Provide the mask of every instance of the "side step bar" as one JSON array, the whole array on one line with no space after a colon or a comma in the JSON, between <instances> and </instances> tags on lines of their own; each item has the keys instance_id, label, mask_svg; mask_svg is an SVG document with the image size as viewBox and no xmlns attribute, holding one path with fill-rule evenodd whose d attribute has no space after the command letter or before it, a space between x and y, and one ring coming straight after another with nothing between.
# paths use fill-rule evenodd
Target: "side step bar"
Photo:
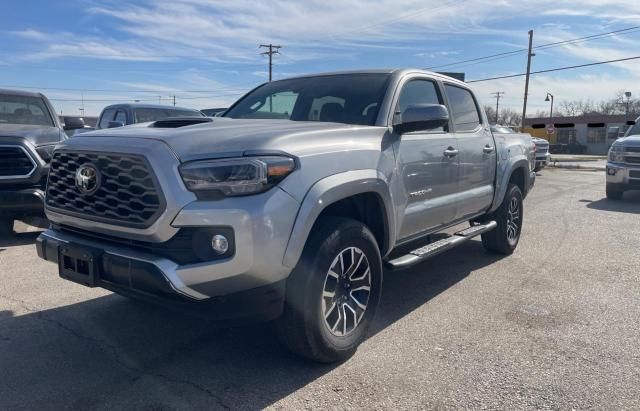
<instances>
[{"instance_id":1,"label":"side step bar","mask_svg":"<svg viewBox=\"0 0 640 411\"><path fill-rule=\"evenodd\" d=\"M405 268L414 265L443 252L451 249L467 241L472 238L497 228L497 224L494 220L486 223L473 226L458 232L447 238L439 240L412 251L407 254L386 262L393 268Z\"/></svg>"}]
</instances>

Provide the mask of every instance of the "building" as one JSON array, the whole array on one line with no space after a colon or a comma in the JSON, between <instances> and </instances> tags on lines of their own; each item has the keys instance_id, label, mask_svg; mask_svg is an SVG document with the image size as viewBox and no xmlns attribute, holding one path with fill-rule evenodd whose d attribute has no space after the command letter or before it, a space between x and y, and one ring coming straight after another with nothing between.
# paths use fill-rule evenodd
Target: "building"
<instances>
[{"instance_id":1,"label":"building","mask_svg":"<svg viewBox=\"0 0 640 411\"><path fill-rule=\"evenodd\" d=\"M595 114L571 117L537 118L526 118L523 123L523 131L537 137L547 139L552 144L578 145L585 146L585 154L607 154L609 148L615 139L623 135L634 122L628 120L635 116ZM548 126L553 123L553 130Z\"/></svg>"}]
</instances>

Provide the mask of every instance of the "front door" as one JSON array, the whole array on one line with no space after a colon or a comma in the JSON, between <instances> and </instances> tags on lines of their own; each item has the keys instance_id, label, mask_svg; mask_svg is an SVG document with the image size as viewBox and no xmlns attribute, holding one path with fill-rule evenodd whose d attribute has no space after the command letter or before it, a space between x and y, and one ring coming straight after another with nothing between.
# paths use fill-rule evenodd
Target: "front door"
<instances>
[{"instance_id":1,"label":"front door","mask_svg":"<svg viewBox=\"0 0 640 411\"><path fill-rule=\"evenodd\" d=\"M435 130L405 133L397 138L394 148L397 156L397 165L403 187L401 191L406 205L399 233L400 239L409 239L426 231L430 231L455 219L455 193L457 189L458 167L457 145L455 135L449 132L449 126ZM404 83L397 105L396 114L402 113L409 105L424 103L431 104L444 104L438 84L431 80L417 78Z\"/></svg>"}]
</instances>

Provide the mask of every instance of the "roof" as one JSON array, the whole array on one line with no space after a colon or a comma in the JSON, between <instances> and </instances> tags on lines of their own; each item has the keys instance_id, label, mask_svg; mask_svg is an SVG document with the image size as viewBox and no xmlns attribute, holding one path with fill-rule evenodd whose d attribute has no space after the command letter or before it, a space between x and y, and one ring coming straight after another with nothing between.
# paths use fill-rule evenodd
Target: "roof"
<instances>
[{"instance_id":1,"label":"roof","mask_svg":"<svg viewBox=\"0 0 640 411\"><path fill-rule=\"evenodd\" d=\"M104 107L104 109L127 106L133 108L141 108L164 109L168 109L185 110L197 112L199 110L191 108L181 107L170 105L147 104L141 103L117 103Z\"/></svg>"},{"instance_id":2,"label":"roof","mask_svg":"<svg viewBox=\"0 0 640 411\"><path fill-rule=\"evenodd\" d=\"M16 96L37 97L42 97L42 94L38 92L25 91L21 90L5 89L0 89L0 95L11 95Z\"/></svg>"},{"instance_id":3,"label":"roof","mask_svg":"<svg viewBox=\"0 0 640 411\"><path fill-rule=\"evenodd\" d=\"M384 68L380 69L372 69L350 70L307 74L295 76L277 80L276 81L292 79L325 76L338 75L361 74L388 74L401 75L411 73L419 73L452 81L461 84L466 84L466 83L442 74L422 69L412 68Z\"/></svg>"}]
</instances>

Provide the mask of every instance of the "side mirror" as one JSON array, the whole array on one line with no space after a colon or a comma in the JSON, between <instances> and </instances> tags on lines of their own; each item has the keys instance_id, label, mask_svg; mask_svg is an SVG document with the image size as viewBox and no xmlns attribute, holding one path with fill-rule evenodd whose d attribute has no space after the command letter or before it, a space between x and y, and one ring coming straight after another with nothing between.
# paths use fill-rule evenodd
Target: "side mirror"
<instances>
[{"instance_id":1,"label":"side mirror","mask_svg":"<svg viewBox=\"0 0 640 411\"><path fill-rule=\"evenodd\" d=\"M83 118L81 117L76 117L66 116L64 117L63 118L64 126L64 130L72 130L81 129L85 127L85 123Z\"/></svg>"},{"instance_id":2,"label":"side mirror","mask_svg":"<svg viewBox=\"0 0 640 411\"><path fill-rule=\"evenodd\" d=\"M408 106L400 115L398 121L393 123L394 130L400 134L415 131L422 131L433 130L447 125L449 121L449 114L447 109L444 105L432 104L417 104Z\"/></svg>"},{"instance_id":3,"label":"side mirror","mask_svg":"<svg viewBox=\"0 0 640 411\"><path fill-rule=\"evenodd\" d=\"M123 127L124 125L124 123L119 121L109 121L108 123L108 127L106 128L114 128Z\"/></svg>"}]
</instances>

